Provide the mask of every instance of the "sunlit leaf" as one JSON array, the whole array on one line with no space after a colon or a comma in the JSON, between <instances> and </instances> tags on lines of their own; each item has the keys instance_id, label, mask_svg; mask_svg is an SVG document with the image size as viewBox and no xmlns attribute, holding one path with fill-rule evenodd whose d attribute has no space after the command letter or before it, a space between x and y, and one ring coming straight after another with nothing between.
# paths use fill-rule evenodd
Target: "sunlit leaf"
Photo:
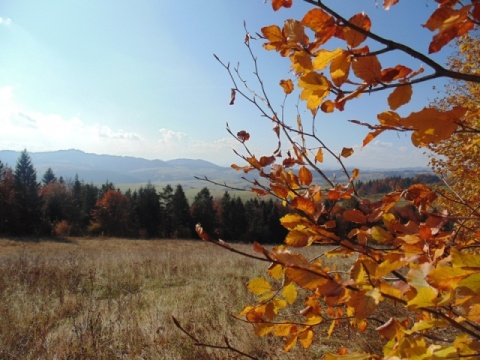
<instances>
[{"instance_id":1,"label":"sunlit leaf","mask_svg":"<svg viewBox=\"0 0 480 360\"><path fill-rule=\"evenodd\" d=\"M332 51L326 50L320 50L316 55L313 61L313 66L315 70L322 70L326 68L331 62L343 53L343 51L341 48L337 48L337 49Z\"/></svg>"},{"instance_id":2,"label":"sunlit leaf","mask_svg":"<svg viewBox=\"0 0 480 360\"><path fill-rule=\"evenodd\" d=\"M322 163L324 158L323 157L323 149L321 148L319 148L315 156L315 162L317 162Z\"/></svg>"},{"instance_id":3,"label":"sunlit leaf","mask_svg":"<svg viewBox=\"0 0 480 360\"><path fill-rule=\"evenodd\" d=\"M355 151L351 148L348 148L344 147L341 152L341 156L347 158L353 154L354 152Z\"/></svg>"},{"instance_id":4,"label":"sunlit leaf","mask_svg":"<svg viewBox=\"0 0 480 360\"><path fill-rule=\"evenodd\" d=\"M298 335L298 339L303 348L308 348L311 346L313 339L314 332L310 329L308 329L302 332Z\"/></svg>"},{"instance_id":5,"label":"sunlit leaf","mask_svg":"<svg viewBox=\"0 0 480 360\"><path fill-rule=\"evenodd\" d=\"M292 79L288 79L286 80L282 80L280 81L280 85L283 89L285 93L285 94L289 94L294 90L294 86L292 81L290 80Z\"/></svg>"},{"instance_id":6,"label":"sunlit leaf","mask_svg":"<svg viewBox=\"0 0 480 360\"><path fill-rule=\"evenodd\" d=\"M263 278L257 278L250 280L250 281L247 286L248 290L254 294L257 295L261 295L272 290L271 286L269 282Z\"/></svg>"},{"instance_id":7,"label":"sunlit leaf","mask_svg":"<svg viewBox=\"0 0 480 360\"><path fill-rule=\"evenodd\" d=\"M359 78L363 80L368 84L376 84L381 78L381 65L377 57L378 56L366 56L357 58L352 62L352 68L355 75Z\"/></svg>"},{"instance_id":8,"label":"sunlit leaf","mask_svg":"<svg viewBox=\"0 0 480 360\"><path fill-rule=\"evenodd\" d=\"M307 186L311 184L313 178L310 170L304 166L302 166L299 171L299 173L298 177L300 181L303 185L307 185Z\"/></svg>"},{"instance_id":9,"label":"sunlit leaf","mask_svg":"<svg viewBox=\"0 0 480 360\"><path fill-rule=\"evenodd\" d=\"M388 103L390 107L390 109L395 110L401 106L406 104L410 101L412 94L412 86L413 85L409 84L408 85L402 86L395 88L393 92L389 95L388 99Z\"/></svg>"},{"instance_id":10,"label":"sunlit leaf","mask_svg":"<svg viewBox=\"0 0 480 360\"><path fill-rule=\"evenodd\" d=\"M289 283L289 284L283 287L282 292L282 296L284 297L288 304L290 304L290 305L294 303L297 297L297 290L294 284L293 283Z\"/></svg>"}]
</instances>

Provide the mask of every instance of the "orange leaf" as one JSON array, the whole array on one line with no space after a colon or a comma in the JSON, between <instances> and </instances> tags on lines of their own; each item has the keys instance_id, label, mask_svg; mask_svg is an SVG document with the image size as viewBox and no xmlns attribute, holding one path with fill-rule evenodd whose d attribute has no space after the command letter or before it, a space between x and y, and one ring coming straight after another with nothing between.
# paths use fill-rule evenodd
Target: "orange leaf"
<instances>
[{"instance_id":1,"label":"orange leaf","mask_svg":"<svg viewBox=\"0 0 480 360\"><path fill-rule=\"evenodd\" d=\"M359 46L366 39L366 35L362 34L361 33L346 26L344 26L340 37L344 39L351 48L355 48ZM367 31L369 31L371 27L371 22L368 16L363 13L359 13L350 18L349 22Z\"/></svg>"},{"instance_id":2,"label":"orange leaf","mask_svg":"<svg viewBox=\"0 0 480 360\"><path fill-rule=\"evenodd\" d=\"M291 205L292 209L293 208L300 210L309 215L313 215L315 212L315 207L314 203L310 200L302 197L297 197L292 200Z\"/></svg>"},{"instance_id":3,"label":"orange leaf","mask_svg":"<svg viewBox=\"0 0 480 360\"><path fill-rule=\"evenodd\" d=\"M294 86L292 81L289 79L285 80L281 80L280 82L280 85L283 89L285 93L285 94L289 94L294 90Z\"/></svg>"},{"instance_id":4,"label":"orange leaf","mask_svg":"<svg viewBox=\"0 0 480 360\"><path fill-rule=\"evenodd\" d=\"M409 116L401 120L402 125L414 130L412 134L412 142L416 147L426 146L431 143L437 143L450 137L457 128L457 123L460 119L466 113L466 109L459 107L444 112L435 108L425 108L418 112L411 113Z\"/></svg>"},{"instance_id":5,"label":"orange leaf","mask_svg":"<svg viewBox=\"0 0 480 360\"><path fill-rule=\"evenodd\" d=\"M346 148L344 147L341 152L341 156L347 158L353 154L354 152L355 151L351 148Z\"/></svg>"},{"instance_id":6,"label":"orange leaf","mask_svg":"<svg viewBox=\"0 0 480 360\"><path fill-rule=\"evenodd\" d=\"M322 148L319 148L315 157L315 162L319 162L322 163L323 161L323 152Z\"/></svg>"},{"instance_id":7,"label":"orange leaf","mask_svg":"<svg viewBox=\"0 0 480 360\"><path fill-rule=\"evenodd\" d=\"M279 185L271 184L270 187L273 192L280 198L282 199L286 199L288 196L289 191L288 189L284 187Z\"/></svg>"},{"instance_id":8,"label":"orange leaf","mask_svg":"<svg viewBox=\"0 0 480 360\"><path fill-rule=\"evenodd\" d=\"M362 224L366 223L366 217L364 213L359 210L355 209L350 209L352 210L348 210L343 213L343 218L347 221L353 222L355 223Z\"/></svg>"},{"instance_id":9,"label":"orange leaf","mask_svg":"<svg viewBox=\"0 0 480 360\"><path fill-rule=\"evenodd\" d=\"M334 19L328 14L322 10L318 8L314 8L306 13L304 17L301 22L304 25L316 32L320 32L326 27L334 25Z\"/></svg>"},{"instance_id":10,"label":"orange leaf","mask_svg":"<svg viewBox=\"0 0 480 360\"><path fill-rule=\"evenodd\" d=\"M279 10L282 6L286 8L290 8L292 5L292 0L272 0L272 7L274 11L275 11Z\"/></svg>"},{"instance_id":11,"label":"orange leaf","mask_svg":"<svg viewBox=\"0 0 480 360\"><path fill-rule=\"evenodd\" d=\"M299 179L302 184L307 186L311 184L313 178L310 170L304 166L302 166L299 171Z\"/></svg>"},{"instance_id":12,"label":"orange leaf","mask_svg":"<svg viewBox=\"0 0 480 360\"><path fill-rule=\"evenodd\" d=\"M409 102L411 98L412 94L412 86L413 85L409 84L408 85L397 87L394 90L389 96L388 99L388 103L390 107L390 109L395 110L401 106Z\"/></svg>"},{"instance_id":13,"label":"orange leaf","mask_svg":"<svg viewBox=\"0 0 480 360\"><path fill-rule=\"evenodd\" d=\"M380 129L382 130L378 130L368 133L367 135L363 141L363 146L365 146L370 142L376 137L384 131L384 130Z\"/></svg>"},{"instance_id":14,"label":"orange leaf","mask_svg":"<svg viewBox=\"0 0 480 360\"><path fill-rule=\"evenodd\" d=\"M330 100L326 100L326 101L322 103L320 107L323 112L327 113L331 113L333 112L335 108L335 104Z\"/></svg>"},{"instance_id":15,"label":"orange leaf","mask_svg":"<svg viewBox=\"0 0 480 360\"><path fill-rule=\"evenodd\" d=\"M378 56L363 56L355 59L352 63L352 68L355 75L359 78L363 80L368 84L376 84L381 78L381 65L377 57Z\"/></svg>"},{"instance_id":16,"label":"orange leaf","mask_svg":"<svg viewBox=\"0 0 480 360\"><path fill-rule=\"evenodd\" d=\"M391 6L392 6L398 3L399 0L384 0L384 4L383 5L385 10L389 10Z\"/></svg>"}]
</instances>

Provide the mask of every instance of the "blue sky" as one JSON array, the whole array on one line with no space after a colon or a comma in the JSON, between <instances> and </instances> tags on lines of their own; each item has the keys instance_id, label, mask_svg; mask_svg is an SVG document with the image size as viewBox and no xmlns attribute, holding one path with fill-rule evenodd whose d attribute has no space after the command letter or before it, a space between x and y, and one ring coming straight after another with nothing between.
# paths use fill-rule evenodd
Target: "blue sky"
<instances>
[{"instance_id":1,"label":"blue sky","mask_svg":"<svg viewBox=\"0 0 480 360\"><path fill-rule=\"evenodd\" d=\"M33 1L3 0L0 9L0 149L46 151L74 148L93 153L143 157L150 159L200 158L222 165L242 162L231 151L239 146L224 129L227 121L233 131L246 130L251 134L250 146L256 155L270 155L276 144L269 122L265 121L251 105L238 99L234 106L229 106L231 84L227 73L213 57L214 52L225 62L238 63L245 78L252 81L253 65L243 41L245 36L243 21L252 34L264 26L274 24L282 25L286 18L300 18L312 6L296 0L292 8L273 12L269 0L211 0L178 2L162 0L55 0ZM361 167L392 167L423 166L428 163L422 149L415 149L410 143L409 136L385 133L365 148L359 147L368 130L348 123L348 118L375 123L376 114L387 109L386 94L371 94L349 104L344 112L318 116L317 121L318 135L332 148L339 152L344 147L353 147L356 151L346 164ZM432 34L421 26L436 7L434 0L404 0L387 12L373 0L332 0L325 2L347 17L364 10L372 19L373 31L393 40L406 42L425 53ZM279 80L289 78L289 60L261 49L261 42L252 42L267 89L277 109L282 101L282 91L278 84ZM430 84L414 86L415 101L399 109L402 116L419 110L437 95ZM398 54L380 59L384 67L404 63L417 70L422 64L416 59L400 58ZM296 98L292 97L287 103L288 113L294 123ZM436 59L443 61L448 53L446 48ZM309 121L308 113L301 109L300 113ZM327 158L326 165L334 164Z\"/></svg>"}]
</instances>

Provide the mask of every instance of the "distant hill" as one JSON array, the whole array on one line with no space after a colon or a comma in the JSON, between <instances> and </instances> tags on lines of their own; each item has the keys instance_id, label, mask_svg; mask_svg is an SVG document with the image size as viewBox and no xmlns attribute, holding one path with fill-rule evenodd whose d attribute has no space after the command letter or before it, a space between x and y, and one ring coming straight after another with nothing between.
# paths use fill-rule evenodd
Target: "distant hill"
<instances>
[{"instance_id":1,"label":"distant hill","mask_svg":"<svg viewBox=\"0 0 480 360\"><path fill-rule=\"evenodd\" d=\"M226 183L238 187L251 187L241 177L247 175L242 172L235 171L229 167L223 167L204 160L196 159L154 160L125 156L99 155L71 149L47 152L28 152L37 172L37 176L39 180L50 166L57 177L62 176L65 180L72 179L78 174L79 178L88 183L104 184L107 180L116 184L143 184L148 182L161 185L169 184L174 185L178 183L197 188L209 184L195 180L195 176L202 178L206 176L211 180L221 183ZM412 177L421 173L432 173L428 168L411 168L407 169L393 169L361 171L359 179L365 181L393 176ZM0 161L14 168L20 155L20 151L0 150ZM346 178L340 170L325 170L326 175L339 181L344 181ZM315 179L320 182L320 177Z\"/></svg>"},{"instance_id":2,"label":"distant hill","mask_svg":"<svg viewBox=\"0 0 480 360\"><path fill-rule=\"evenodd\" d=\"M166 161L160 160L154 160L125 156L99 155L76 150L61 150L49 152L28 152L37 171L37 177L41 178L46 170L51 167L57 177L61 176L66 179L72 179L77 175L86 182L103 183L107 180L114 183L145 183L149 181L153 183L173 182L177 183L188 180L193 180L195 176L207 176L218 179L237 177L238 173L230 168L219 166L204 160L180 159ZM0 150L0 161L14 168L20 155L19 151Z\"/></svg>"}]
</instances>

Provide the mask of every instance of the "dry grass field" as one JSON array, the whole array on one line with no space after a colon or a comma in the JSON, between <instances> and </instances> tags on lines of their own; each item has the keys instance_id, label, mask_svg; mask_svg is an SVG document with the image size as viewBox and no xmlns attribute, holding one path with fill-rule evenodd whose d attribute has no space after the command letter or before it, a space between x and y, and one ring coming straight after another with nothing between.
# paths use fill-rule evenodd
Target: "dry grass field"
<instances>
[{"instance_id":1,"label":"dry grass field","mask_svg":"<svg viewBox=\"0 0 480 360\"><path fill-rule=\"evenodd\" d=\"M327 328L318 328L313 346L307 350L296 348L287 354L282 351L282 340L269 337L258 338L253 334L252 326L231 317L253 301L245 286L250 279L264 274L267 265L199 241L163 240L150 241L113 239L71 239L65 242L44 241L32 242L0 239L0 359L232 359L241 358L239 354L196 345L172 323L172 314L196 338L208 344L225 345L223 338L228 337L232 346L261 359L309 359L322 358L325 353L345 344L352 350L367 350L378 349L378 338L374 333L356 334L345 326L331 338L327 338ZM251 245L236 245L242 250L251 251Z\"/></svg>"}]
</instances>

